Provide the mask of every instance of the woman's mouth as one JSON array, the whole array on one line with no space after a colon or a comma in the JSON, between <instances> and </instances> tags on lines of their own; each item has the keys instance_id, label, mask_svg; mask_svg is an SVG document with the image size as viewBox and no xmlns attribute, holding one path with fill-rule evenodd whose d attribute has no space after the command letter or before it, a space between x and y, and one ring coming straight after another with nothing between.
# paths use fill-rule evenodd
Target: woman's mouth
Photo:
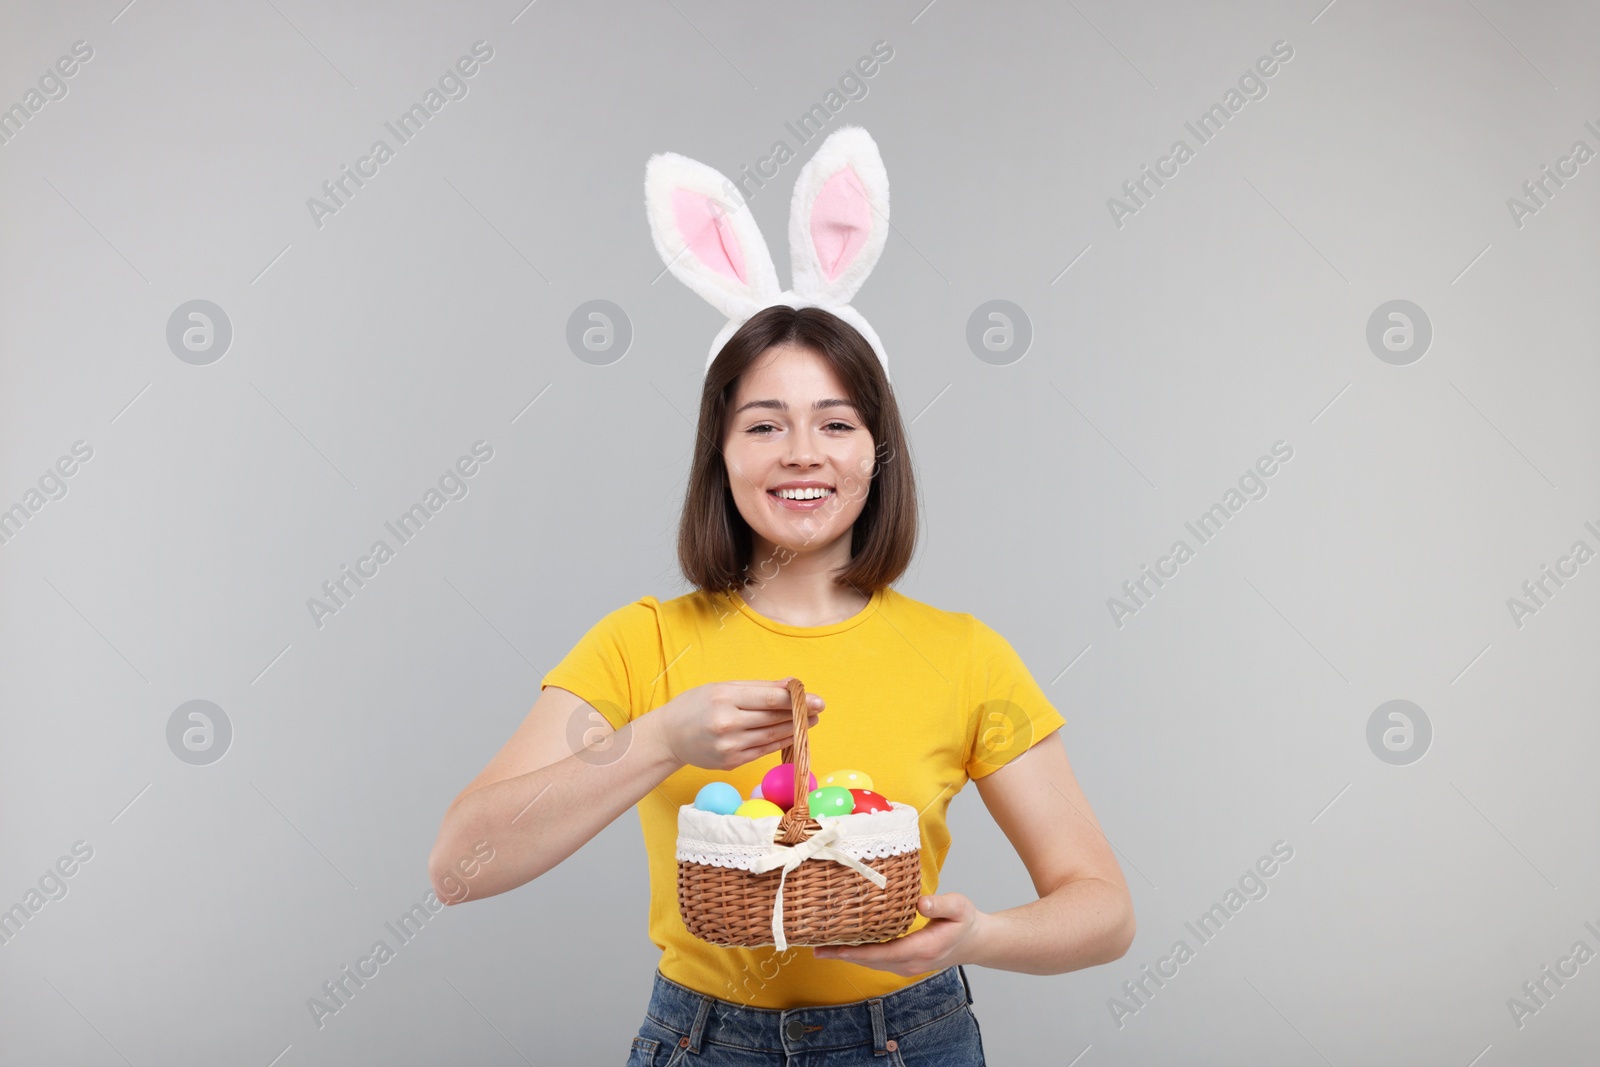
<instances>
[{"instance_id":1,"label":"woman's mouth","mask_svg":"<svg viewBox=\"0 0 1600 1067\"><path fill-rule=\"evenodd\" d=\"M782 490L783 495L777 490L768 490L766 495L779 506L788 510L801 511L816 510L835 495L835 489L807 488L795 490Z\"/></svg>"}]
</instances>

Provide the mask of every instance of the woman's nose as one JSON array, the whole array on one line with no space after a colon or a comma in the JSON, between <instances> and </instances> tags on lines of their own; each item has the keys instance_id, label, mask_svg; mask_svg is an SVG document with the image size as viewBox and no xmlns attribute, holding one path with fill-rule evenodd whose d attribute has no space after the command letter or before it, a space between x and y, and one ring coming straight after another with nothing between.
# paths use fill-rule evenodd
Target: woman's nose
<instances>
[{"instance_id":1,"label":"woman's nose","mask_svg":"<svg viewBox=\"0 0 1600 1067\"><path fill-rule=\"evenodd\" d=\"M788 440L786 461L791 464L814 465L818 464L817 455L817 449L809 430L801 429L793 433Z\"/></svg>"}]
</instances>

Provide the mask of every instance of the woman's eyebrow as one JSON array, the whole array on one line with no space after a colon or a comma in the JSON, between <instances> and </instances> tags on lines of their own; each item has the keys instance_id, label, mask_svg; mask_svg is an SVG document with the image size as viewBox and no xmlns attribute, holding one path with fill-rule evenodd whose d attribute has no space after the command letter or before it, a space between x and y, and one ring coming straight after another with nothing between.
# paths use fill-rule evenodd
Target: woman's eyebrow
<instances>
[{"instance_id":1,"label":"woman's eyebrow","mask_svg":"<svg viewBox=\"0 0 1600 1067\"><path fill-rule=\"evenodd\" d=\"M788 411L788 405L780 399L765 399L750 401L738 408L734 413L736 415L750 408L767 408L784 411ZM813 405L813 410L821 410L831 407L848 407L854 409L854 405L850 400L831 398L816 400Z\"/></svg>"}]
</instances>

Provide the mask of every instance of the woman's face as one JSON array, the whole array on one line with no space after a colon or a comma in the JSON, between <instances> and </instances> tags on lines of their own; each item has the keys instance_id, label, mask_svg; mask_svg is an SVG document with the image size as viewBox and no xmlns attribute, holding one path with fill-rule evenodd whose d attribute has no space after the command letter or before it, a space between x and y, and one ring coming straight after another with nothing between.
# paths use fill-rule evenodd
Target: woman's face
<instances>
[{"instance_id":1,"label":"woman's face","mask_svg":"<svg viewBox=\"0 0 1600 1067\"><path fill-rule=\"evenodd\" d=\"M723 445L732 495L738 510L753 531L757 561L779 547L797 553L822 551L849 534L866 501L874 470L875 443L862 416L827 361L809 349L786 343L769 348L744 371L736 388ZM797 495L816 499L784 500L774 491L797 483L821 488Z\"/></svg>"}]
</instances>

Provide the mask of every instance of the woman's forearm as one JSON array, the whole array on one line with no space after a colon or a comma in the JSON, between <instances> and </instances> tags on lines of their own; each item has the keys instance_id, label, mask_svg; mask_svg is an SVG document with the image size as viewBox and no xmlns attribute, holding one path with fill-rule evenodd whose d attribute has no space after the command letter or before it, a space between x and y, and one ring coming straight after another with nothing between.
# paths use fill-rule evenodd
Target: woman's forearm
<instances>
[{"instance_id":1,"label":"woman's forearm","mask_svg":"<svg viewBox=\"0 0 1600 1067\"><path fill-rule=\"evenodd\" d=\"M1006 910L984 914L976 949L965 963L1038 975L1053 975L1107 963L1124 956L1134 936L1135 922L1126 889L1098 878L1082 878L1067 883L1033 902Z\"/></svg>"},{"instance_id":2,"label":"woman's forearm","mask_svg":"<svg viewBox=\"0 0 1600 1067\"><path fill-rule=\"evenodd\" d=\"M624 746L620 755L606 762L581 752L525 774L483 786L458 799L446 813L429 860L430 877L439 900L447 903L492 896L525 884L560 864L681 766L662 742L657 721L648 713L613 735L613 745Z\"/></svg>"}]
</instances>

